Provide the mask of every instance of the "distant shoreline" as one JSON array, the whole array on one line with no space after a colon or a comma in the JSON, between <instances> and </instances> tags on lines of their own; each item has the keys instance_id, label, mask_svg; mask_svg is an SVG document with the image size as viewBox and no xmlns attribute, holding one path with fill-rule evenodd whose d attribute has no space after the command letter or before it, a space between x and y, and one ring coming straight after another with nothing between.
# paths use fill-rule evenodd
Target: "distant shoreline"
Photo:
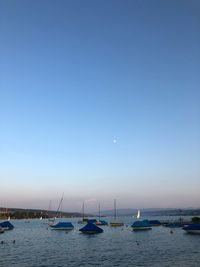
<instances>
[{"instance_id":1,"label":"distant shoreline","mask_svg":"<svg viewBox=\"0 0 200 267\"><path fill-rule=\"evenodd\" d=\"M82 213L74 212L65 212L61 211L61 212L36 209L9 208L1 207L0 207L0 220L5 220L9 218L12 219L38 219L42 218L45 219L57 217L64 218L79 218L83 216L83 214ZM196 216L200 216L200 209L141 209L142 216ZM120 216L132 216L136 213L136 209L118 209L117 211L117 215ZM102 217L113 216L113 211L111 210L107 210L109 211L102 211L101 216ZM86 217L96 217L98 216L97 212L92 214L85 214Z\"/></svg>"}]
</instances>

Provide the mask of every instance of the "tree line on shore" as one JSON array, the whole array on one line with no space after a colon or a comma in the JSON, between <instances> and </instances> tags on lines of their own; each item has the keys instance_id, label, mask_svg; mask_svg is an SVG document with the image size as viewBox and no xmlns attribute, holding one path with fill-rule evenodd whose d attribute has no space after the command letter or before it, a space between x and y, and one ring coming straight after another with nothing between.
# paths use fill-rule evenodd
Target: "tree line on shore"
<instances>
[{"instance_id":1,"label":"tree line on shore","mask_svg":"<svg viewBox=\"0 0 200 267\"><path fill-rule=\"evenodd\" d=\"M80 213L62 212L57 213L56 211L38 210L20 209L10 209L0 208L0 220L13 219L31 219L42 218L44 219L58 217L80 217L81 215Z\"/></svg>"}]
</instances>

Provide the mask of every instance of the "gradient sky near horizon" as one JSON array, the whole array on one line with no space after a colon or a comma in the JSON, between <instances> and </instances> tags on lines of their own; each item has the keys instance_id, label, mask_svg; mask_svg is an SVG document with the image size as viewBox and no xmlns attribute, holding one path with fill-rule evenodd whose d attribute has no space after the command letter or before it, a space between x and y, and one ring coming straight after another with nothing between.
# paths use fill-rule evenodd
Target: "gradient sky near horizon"
<instances>
[{"instance_id":1,"label":"gradient sky near horizon","mask_svg":"<svg viewBox=\"0 0 200 267\"><path fill-rule=\"evenodd\" d=\"M200 1L179 0L153 1L143 0L101 0L54 0L31 1L0 0L0 206L47 208L50 198L56 206L64 191L64 210L81 210L82 201L86 200L86 211L97 210L99 200L103 209L112 209L114 197L119 208L182 207L200 207L200 14Z\"/></svg>"}]
</instances>

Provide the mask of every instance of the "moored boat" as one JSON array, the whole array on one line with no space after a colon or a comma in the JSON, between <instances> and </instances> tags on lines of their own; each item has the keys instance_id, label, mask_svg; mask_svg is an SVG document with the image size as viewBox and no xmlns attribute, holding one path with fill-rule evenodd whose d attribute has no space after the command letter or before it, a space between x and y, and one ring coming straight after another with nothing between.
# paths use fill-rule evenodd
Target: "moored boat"
<instances>
[{"instance_id":1,"label":"moored boat","mask_svg":"<svg viewBox=\"0 0 200 267\"><path fill-rule=\"evenodd\" d=\"M95 219L89 219L88 218L87 223L92 223L96 224L97 220Z\"/></svg>"},{"instance_id":2,"label":"moored boat","mask_svg":"<svg viewBox=\"0 0 200 267\"><path fill-rule=\"evenodd\" d=\"M97 220L95 224L98 225L105 226L109 224L105 221L103 220L98 220L98 222Z\"/></svg>"},{"instance_id":3,"label":"moored boat","mask_svg":"<svg viewBox=\"0 0 200 267\"><path fill-rule=\"evenodd\" d=\"M145 220L141 221L135 221L131 226L133 231L147 230L151 230L152 229L151 225L150 225L148 220Z\"/></svg>"},{"instance_id":4,"label":"moored boat","mask_svg":"<svg viewBox=\"0 0 200 267\"><path fill-rule=\"evenodd\" d=\"M103 229L102 229L93 223L90 222L88 223L82 228L78 230L85 234L91 234L102 233L103 231Z\"/></svg>"},{"instance_id":5,"label":"moored boat","mask_svg":"<svg viewBox=\"0 0 200 267\"><path fill-rule=\"evenodd\" d=\"M5 221L0 223L0 227L4 230L10 230L14 229L14 226L9 222L11 221Z\"/></svg>"},{"instance_id":6,"label":"moored boat","mask_svg":"<svg viewBox=\"0 0 200 267\"><path fill-rule=\"evenodd\" d=\"M83 218L83 219L78 221L78 224L86 224L88 222L88 218Z\"/></svg>"},{"instance_id":7,"label":"moored boat","mask_svg":"<svg viewBox=\"0 0 200 267\"><path fill-rule=\"evenodd\" d=\"M116 218L117 217L116 210L116 199L114 199L114 221L110 222L110 226L113 227L120 227L124 225L124 223L122 222L117 221Z\"/></svg>"},{"instance_id":8,"label":"moored boat","mask_svg":"<svg viewBox=\"0 0 200 267\"><path fill-rule=\"evenodd\" d=\"M200 223L196 224L191 224L187 225L182 228L184 230L188 233L193 234L200 234Z\"/></svg>"},{"instance_id":9,"label":"moored boat","mask_svg":"<svg viewBox=\"0 0 200 267\"><path fill-rule=\"evenodd\" d=\"M101 220L100 206L100 202L99 205L99 217L98 215L99 219L98 220L97 219L95 223L96 225L105 226L109 224L104 220Z\"/></svg>"},{"instance_id":10,"label":"moored boat","mask_svg":"<svg viewBox=\"0 0 200 267\"><path fill-rule=\"evenodd\" d=\"M80 220L79 219L78 224L86 224L88 222L88 218L85 218L85 216L84 212L85 208L84 202L83 200L82 211L82 220Z\"/></svg>"},{"instance_id":11,"label":"moored boat","mask_svg":"<svg viewBox=\"0 0 200 267\"><path fill-rule=\"evenodd\" d=\"M73 230L74 228L73 224L70 222L58 222L57 224L51 225L50 226L52 230Z\"/></svg>"}]
</instances>

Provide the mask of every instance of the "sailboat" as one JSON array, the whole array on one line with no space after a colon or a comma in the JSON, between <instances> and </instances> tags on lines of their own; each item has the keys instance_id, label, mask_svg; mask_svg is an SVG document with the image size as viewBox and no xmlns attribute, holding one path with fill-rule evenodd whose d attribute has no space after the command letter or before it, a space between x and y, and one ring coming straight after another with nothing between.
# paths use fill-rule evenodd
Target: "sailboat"
<instances>
[{"instance_id":1,"label":"sailboat","mask_svg":"<svg viewBox=\"0 0 200 267\"><path fill-rule=\"evenodd\" d=\"M50 200L48 209L46 213L46 217L48 218L48 224L53 224L56 218L57 217L50 217L51 207L51 200Z\"/></svg>"},{"instance_id":2,"label":"sailboat","mask_svg":"<svg viewBox=\"0 0 200 267\"><path fill-rule=\"evenodd\" d=\"M74 228L73 224L70 222L59 222L55 224L53 223L54 224L49 224L49 226L50 226L52 230L73 230ZM56 215L58 215L63 201L64 195L64 194L63 192L61 199L57 210ZM55 222L55 219L54 220Z\"/></svg>"},{"instance_id":3,"label":"sailboat","mask_svg":"<svg viewBox=\"0 0 200 267\"><path fill-rule=\"evenodd\" d=\"M139 220L141 216L140 210L137 211L136 219L137 219L131 226L133 231L149 230L153 229L152 228L148 220L143 220L141 221Z\"/></svg>"},{"instance_id":4,"label":"sailboat","mask_svg":"<svg viewBox=\"0 0 200 267\"><path fill-rule=\"evenodd\" d=\"M139 221L135 221L131 226L133 231L147 230L151 230L152 228L148 220L142 220L144 221L137 220Z\"/></svg>"},{"instance_id":5,"label":"sailboat","mask_svg":"<svg viewBox=\"0 0 200 267\"><path fill-rule=\"evenodd\" d=\"M99 205L99 217L98 222L97 220L95 224L98 225L103 225L101 226L106 225L107 225L109 224L105 221L100 219L101 218L100 211L100 202Z\"/></svg>"},{"instance_id":6,"label":"sailboat","mask_svg":"<svg viewBox=\"0 0 200 267\"><path fill-rule=\"evenodd\" d=\"M84 209L85 211L85 205L83 200L82 211L82 220L79 220L78 223L80 224L84 224L88 222L88 218L85 218Z\"/></svg>"},{"instance_id":7,"label":"sailboat","mask_svg":"<svg viewBox=\"0 0 200 267\"><path fill-rule=\"evenodd\" d=\"M138 220L140 217L140 210L138 210L136 217Z\"/></svg>"},{"instance_id":8,"label":"sailboat","mask_svg":"<svg viewBox=\"0 0 200 267\"><path fill-rule=\"evenodd\" d=\"M194 234L200 234L200 223L194 223L196 224L192 223L194 224L185 225L182 229L186 231L187 233Z\"/></svg>"},{"instance_id":9,"label":"sailboat","mask_svg":"<svg viewBox=\"0 0 200 267\"><path fill-rule=\"evenodd\" d=\"M117 215L116 217L116 199L114 199L114 221L112 222L110 222L110 226L113 227L119 227L124 225L124 223L122 222L117 222L116 219Z\"/></svg>"},{"instance_id":10,"label":"sailboat","mask_svg":"<svg viewBox=\"0 0 200 267\"><path fill-rule=\"evenodd\" d=\"M102 229L93 223L91 222L89 222L82 228L78 230L85 234L95 234L102 233L103 231L103 229Z\"/></svg>"}]
</instances>

